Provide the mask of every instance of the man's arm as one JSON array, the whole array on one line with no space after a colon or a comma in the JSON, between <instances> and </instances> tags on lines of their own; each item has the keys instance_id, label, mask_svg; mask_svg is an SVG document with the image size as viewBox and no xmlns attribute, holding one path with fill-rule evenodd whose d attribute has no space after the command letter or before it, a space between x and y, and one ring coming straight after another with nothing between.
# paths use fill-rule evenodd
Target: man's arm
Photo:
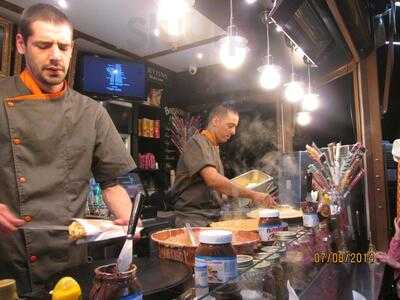
<instances>
[{"instance_id":1,"label":"man's arm","mask_svg":"<svg viewBox=\"0 0 400 300\"><path fill-rule=\"evenodd\" d=\"M109 209L114 214L117 219L117 223L120 225L126 225L128 224L132 207L132 203L130 198L128 194L124 188L120 185L113 185L115 186L105 188L103 191L104 201Z\"/></svg>"},{"instance_id":2,"label":"man's arm","mask_svg":"<svg viewBox=\"0 0 400 300\"><path fill-rule=\"evenodd\" d=\"M239 197L252 199L255 203L268 206L272 206L276 205L274 199L267 194L253 191L230 182L228 178L218 173L215 167L207 166L200 171L200 174L208 187L212 188L223 194L234 197Z\"/></svg>"}]
</instances>

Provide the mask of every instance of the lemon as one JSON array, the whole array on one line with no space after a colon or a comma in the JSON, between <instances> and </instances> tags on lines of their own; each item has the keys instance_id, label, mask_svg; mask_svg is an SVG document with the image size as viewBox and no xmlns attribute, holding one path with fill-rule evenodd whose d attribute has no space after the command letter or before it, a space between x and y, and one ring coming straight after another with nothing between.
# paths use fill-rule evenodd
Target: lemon
<instances>
[{"instance_id":1,"label":"lemon","mask_svg":"<svg viewBox=\"0 0 400 300\"><path fill-rule=\"evenodd\" d=\"M71 277L62 277L57 283L54 288L50 293L51 295L52 293L52 300L76 300L80 299L81 295L81 289L79 285L76 280Z\"/></svg>"}]
</instances>

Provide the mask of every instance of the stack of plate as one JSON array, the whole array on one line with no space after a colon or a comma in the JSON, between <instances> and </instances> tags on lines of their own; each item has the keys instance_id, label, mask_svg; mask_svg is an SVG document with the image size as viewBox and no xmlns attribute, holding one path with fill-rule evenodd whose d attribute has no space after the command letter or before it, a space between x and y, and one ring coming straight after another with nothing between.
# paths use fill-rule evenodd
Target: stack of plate
<instances>
[{"instance_id":1,"label":"stack of plate","mask_svg":"<svg viewBox=\"0 0 400 300\"><path fill-rule=\"evenodd\" d=\"M246 268L252 265L253 261L253 257L249 255L237 255L237 266L239 269L244 268Z\"/></svg>"}]
</instances>

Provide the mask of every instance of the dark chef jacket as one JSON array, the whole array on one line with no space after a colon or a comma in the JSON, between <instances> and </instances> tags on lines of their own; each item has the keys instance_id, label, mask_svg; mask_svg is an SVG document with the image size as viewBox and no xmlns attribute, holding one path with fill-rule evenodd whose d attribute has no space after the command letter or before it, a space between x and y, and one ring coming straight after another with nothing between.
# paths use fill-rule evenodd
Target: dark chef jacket
<instances>
[{"instance_id":1,"label":"dark chef jacket","mask_svg":"<svg viewBox=\"0 0 400 300\"><path fill-rule=\"evenodd\" d=\"M28 221L51 225L67 225L71 223L71 218L84 217L86 198L88 191L88 182L92 175L99 182L106 182L135 168L135 164L127 152L121 139L106 110L97 102L65 86L62 92L54 94L43 94L25 70L21 75L0 80L0 203L6 204L12 212ZM10 236L0 238L0 278L16 278L19 291L27 292L38 289L54 274L85 261L85 249L68 240L67 231L41 231L19 230Z\"/></svg>"},{"instance_id":2,"label":"dark chef jacket","mask_svg":"<svg viewBox=\"0 0 400 300\"><path fill-rule=\"evenodd\" d=\"M214 143L204 134L197 134L191 138L185 146L177 164L176 179L172 190L175 196L176 202L174 206L176 214L175 222L176 226L184 226L185 223L189 223L194 226L206 226L211 222L219 219L222 200L220 194L215 190L207 186L200 173L202 169L208 166L213 166L222 175L224 175L224 169L220 157L219 146Z\"/></svg>"}]
</instances>

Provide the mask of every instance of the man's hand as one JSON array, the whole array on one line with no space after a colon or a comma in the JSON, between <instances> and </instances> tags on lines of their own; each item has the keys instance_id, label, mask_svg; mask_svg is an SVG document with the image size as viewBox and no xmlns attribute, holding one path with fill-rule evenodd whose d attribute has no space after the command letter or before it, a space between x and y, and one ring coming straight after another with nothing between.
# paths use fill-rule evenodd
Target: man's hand
<instances>
[{"instance_id":1,"label":"man's hand","mask_svg":"<svg viewBox=\"0 0 400 300\"><path fill-rule=\"evenodd\" d=\"M17 230L17 228L25 223L25 221L16 217L9 209L6 205L2 204L0 204L0 233L3 234L9 234Z\"/></svg>"},{"instance_id":2,"label":"man's hand","mask_svg":"<svg viewBox=\"0 0 400 300\"><path fill-rule=\"evenodd\" d=\"M386 253L382 252L378 252L375 254L375 258L379 261L384 263L390 266L395 269L400 269L400 263L396 261L393 257L390 256Z\"/></svg>"},{"instance_id":3,"label":"man's hand","mask_svg":"<svg viewBox=\"0 0 400 300\"><path fill-rule=\"evenodd\" d=\"M128 219L124 219L120 218L121 219L116 219L114 220L114 224L123 226L127 226L129 225L129 221ZM137 231L137 228L134 237L135 240L139 240L141 236L140 232ZM143 227L143 225L141 219L139 219L138 222L137 227Z\"/></svg>"},{"instance_id":4,"label":"man's hand","mask_svg":"<svg viewBox=\"0 0 400 300\"><path fill-rule=\"evenodd\" d=\"M265 193L258 192L254 192L252 199L255 204L266 207L273 207L277 206L277 204L275 198Z\"/></svg>"}]
</instances>

